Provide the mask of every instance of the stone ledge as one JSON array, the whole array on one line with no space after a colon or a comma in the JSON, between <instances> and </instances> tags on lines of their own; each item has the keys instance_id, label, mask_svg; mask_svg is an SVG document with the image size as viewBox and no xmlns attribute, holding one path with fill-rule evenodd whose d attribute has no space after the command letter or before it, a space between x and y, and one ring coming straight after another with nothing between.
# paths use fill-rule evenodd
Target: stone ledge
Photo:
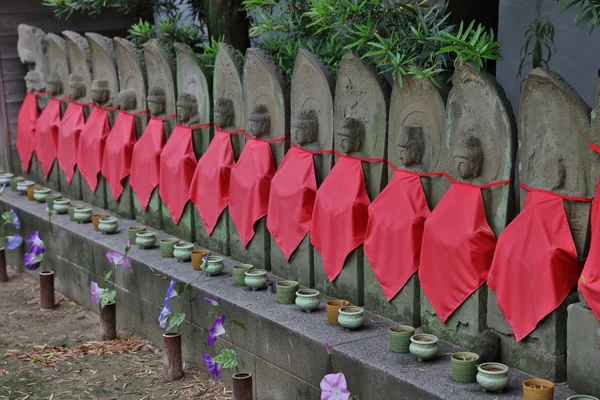
<instances>
[{"instance_id":1,"label":"stone ledge","mask_svg":"<svg viewBox=\"0 0 600 400\"><path fill-rule=\"evenodd\" d=\"M509 386L502 395L484 393L476 384L459 384L451 380L449 354L459 349L443 342L441 346L442 356L435 362L417 363L412 356L391 353L388 348L387 329L394 322L368 312L364 329L350 333L327 323L323 304L319 311L309 314L301 312L293 306L278 305L275 295L265 291L253 292L248 289L233 286L230 271L236 260L225 257L226 272L218 277L199 277L189 263L181 264L174 259L163 259L158 248L150 250L135 249L130 253L133 269L119 269L117 280L119 297L118 324L146 337L162 347L161 330L156 323L168 282L155 275L194 283L190 301L185 304L187 320L182 329L185 361L204 370L201 355L207 351L206 338L213 321L208 316L204 297L214 298L235 318L245 323L250 330L244 336L237 334L235 344L241 348L241 359L246 369L255 375L255 392L258 400L305 399L318 398L319 379L330 370L329 358L323 345L325 339L336 348L351 391L370 399L390 399L390 392L411 400L447 399L522 399L521 382L529 376L513 369ZM49 259L57 264L57 288L86 307L91 307L87 288L92 279L100 280L110 266L103 255L108 251L122 251L127 238L127 227L135 225L134 221L119 219L120 231L114 235L105 236L93 230L92 224L75 224L65 215L55 215L52 219L54 237L49 238ZM15 208L22 221L21 232L26 236L36 229L47 232L50 227L42 204L28 201L25 197L7 191L0 199L0 208ZM557 388L556 399L565 399L574 393L563 385ZM222 339L216 347L227 343ZM274 382L273 376L283 381Z\"/></svg>"}]
</instances>

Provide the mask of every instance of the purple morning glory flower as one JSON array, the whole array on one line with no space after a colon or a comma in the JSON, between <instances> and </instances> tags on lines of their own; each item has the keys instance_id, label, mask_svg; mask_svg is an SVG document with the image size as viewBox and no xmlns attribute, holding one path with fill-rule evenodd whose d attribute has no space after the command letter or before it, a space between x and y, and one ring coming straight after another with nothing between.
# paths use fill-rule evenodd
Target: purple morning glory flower
<instances>
[{"instance_id":1,"label":"purple morning glory flower","mask_svg":"<svg viewBox=\"0 0 600 400\"><path fill-rule=\"evenodd\" d=\"M128 238L126 245L126 251L130 251L128 250L130 249L132 244L131 242L131 238Z\"/></svg>"},{"instance_id":2,"label":"purple morning glory flower","mask_svg":"<svg viewBox=\"0 0 600 400\"><path fill-rule=\"evenodd\" d=\"M116 266L120 266L124 268L131 268L131 261L124 255L118 252L110 252L106 254L106 258L112 263Z\"/></svg>"},{"instance_id":3,"label":"purple morning glory flower","mask_svg":"<svg viewBox=\"0 0 600 400\"><path fill-rule=\"evenodd\" d=\"M328 354L332 354L333 351L331 346L329 345L328 341L325 341L324 344Z\"/></svg>"},{"instance_id":4,"label":"purple morning glory flower","mask_svg":"<svg viewBox=\"0 0 600 400\"><path fill-rule=\"evenodd\" d=\"M165 302L168 302L168 298L169 299L173 297L177 297L178 295L175 289L175 284L176 284L175 280L171 279L169 287L166 293Z\"/></svg>"},{"instance_id":5,"label":"purple morning glory flower","mask_svg":"<svg viewBox=\"0 0 600 400\"><path fill-rule=\"evenodd\" d=\"M218 305L218 302L210 298L206 298L208 297L204 298L204 300L205 300L211 304L211 305L216 306Z\"/></svg>"},{"instance_id":6,"label":"purple morning glory flower","mask_svg":"<svg viewBox=\"0 0 600 400\"><path fill-rule=\"evenodd\" d=\"M350 392L348 391L345 377L343 373L339 373L335 374L331 374L325 375L320 383L321 393L321 400L348 400L350 396Z\"/></svg>"},{"instance_id":7,"label":"purple morning glory flower","mask_svg":"<svg viewBox=\"0 0 600 400\"><path fill-rule=\"evenodd\" d=\"M216 379L220 379L221 377L221 365L214 361L214 360L210 354L206 353L205 355L204 353L203 359L205 362L209 373L211 373Z\"/></svg>"},{"instance_id":8,"label":"purple morning glory flower","mask_svg":"<svg viewBox=\"0 0 600 400\"><path fill-rule=\"evenodd\" d=\"M50 211L50 210L48 202L45 202L45 210L48 214Z\"/></svg>"},{"instance_id":9,"label":"purple morning glory flower","mask_svg":"<svg viewBox=\"0 0 600 400\"><path fill-rule=\"evenodd\" d=\"M203 262L206 266L208 263L209 257L210 257L212 253L209 252L209 253L204 257Z\"/></svg>"},{"instance_id":10,"label":"purple morning glory flower","mask_svg":"<svg viewBox=\"0 0 600 400\"><path fill-rule=\"evenodd\" d=\"M6 186L6 184L3 184L1 188L0 189L0 194L2 194Z\"/></svg>"},{"instance_id":11,"label":"purple morning glory flower","mask_svg":"<svg viewBox=\"0 0 600 400\"><path fill-rule=\"evenodd\" d=\"M100 296L102 293L104 289L100 288L96 282L92 281L90 285L90 290L92 303L96 305L100 304Z\"/></svg>"},{"instance_id":12,"label":"purple morning glory flower","mask_svg":"<svg viewBox=\"0 0 600 400\"><path fill-rule=\"evenodd\" d=\"M38 254L44 253L45 250L44 243L39 232L37 231L36 231L28 237L28 244L33 254L37 255Z\"/></svg>"},{"instance_id":13,"label":"purple morning glory flower","mask_svg":"<svg viewBox=\"0 0 600 400\"><path fill-rule=\"evenodd\" d=\"M165 303L163 308L158 318L159 323L161 328L165 329L168 317L172 314L172 309L170 308L168 303L168 299L165 299Z\"/></svg>"},{"instance_id":14,"label":"purple morning glory flower","mask_svg":"<svg viewBox=\"0 0 600 400\"><path fill-rule=\"evenodd\" d=\"M24 262L26 266L27 270L34 271L32 270L37 270L40 266L41 265L41 261L37 262L34 262L34 261L38 255L34 252L30 253L26 253L24 256Z\"/></svg>"},{"instance_id":15,"label":"purple morning glory flower","mask_svg":"<svg viewBox=\"0 0 600 400\"><path fill-rule=\"evenodd\" d=\"M225 329L223 325L226 319L226 315L221 315L221 317L217 318L210 331L210 333L208 339L208 345L211 346L214 344L218 336L222 335L226 333Z\"/></svg>"},{"instance_id":16,"label":"purple morning glory flower","mask_svg":"<svg viewBox=\"0 0 600 400\"><path fill-rule=\"evenodd\" d=\"M19 234L17 234L13 236L8 236L7 240L6 247L9 250L13 250L22 245L23 239Z\"/></svg>"},{"instance_id":17,"label":"purple morning glory flower","mask_svg":"<svg viewBox=\"0 0 600 400\"><path fill-rule=\"evenodd\" d=\"M18 216L14 210L12 208L10 211L11 215L12 213L13 221L13 225L14 225L16 229L20 229L21 224Z\"/></svg>"}]
</instances>

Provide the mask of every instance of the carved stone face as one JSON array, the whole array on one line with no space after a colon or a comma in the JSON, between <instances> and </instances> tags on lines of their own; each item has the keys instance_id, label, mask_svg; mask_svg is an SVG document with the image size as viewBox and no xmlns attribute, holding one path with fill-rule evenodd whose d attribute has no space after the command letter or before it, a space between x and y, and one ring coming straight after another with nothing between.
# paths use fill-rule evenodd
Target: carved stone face
<instances>
[{"instance_id":1,"label":"carved stone face","mask_svg":"<svg viewBox=\"0 0 600 400\"><path fill-rule=\"evenodd\" d=\"M316 142L318 139L318 118L316 112L313 110L302 110L296 117L292 124L292 133L295 143L300 146L304 146L310 143Z\"/></svg>"},{"instance_id":2,"label":"carved stone face","mask_svg":"<svg viewBox=\"0 0 600 400\"><path fill-rule=\"evenodd\" d=\"M137 102L135 90L131 89L126 89L119 92L118 99L118 104L121 110L132 110L136 108L136 102Z\"/></svg>"},{"instance_id":3,"label":"carved stone face","mask_svg":"<svg viewBox=\"0 0 600 400\"><path fill-rule=\"evenodd\" d=\"M270 127L270 116L268 110L266 106L262 104L256 104L253 108L251 113L248 118L248 133L253 137L257 138L269 135Z\"/></svg>"},{"instance_id":4,"label":"carved stone face","mask_svg":"<svg viewBox=\"0 0 600 400\"><path fill-rule=\"evenodd\" d=\"M94 80L91 89L92 100L98 104L106 104L110 99L110 90L108 85L108 81L104 80Z\"/></svg>"},{"instance_id":5,"label":"carved stone face","mask_svg":"<svg viewBox=\"0 0 600 400\"><path fill-rule=\"evenodd\" d=\"M454 152L454 157L458 174L462 180L472 180L479 177L484 158L483 147L481 142L476 136L466 136L461 142Z\"/></svg>"},{"instance_id":6,"label":"carved stone face","mask_svg":"<svg viewBox=\"0 0 600 400\"><path fill-rule=\"evenodd\" d=\"M455 157L456 167L457 165L457 171L460 178L466 180L476 178L474 174L474 168L472 162L464 158L459 157Z\"/></svg>"},{"instance_id":7,"label":"carved stone face","mask_svg":"<svg viewBox=\"0 0 600 400\"><path fill-rule=\"evenodd\" d=\"M155 117L160 115L164 113L166 109L166 96L164 90L159 87L154 87L149 90L149 93L147 99L148 108L150 112L151 116Z\"/></svg>"},{"instance_id":8,"label":"carved stone face","mask_svg":"<svg viewBox=\"0 0 600 400\"><path fill-rule=\"evenodd\" d=\"M148 98L148 108L152 116L156 116L160 115L164 113L165 105L166 104L158 102L153 99Z\"/></svg>"},{"instance_id":9,"label":"carved stone face","mask_svg":"<svg viewBox=\"0 0 600 400\"><path fill-rule=\"evenodd\" d=\"M25 81L27 90L27 92L32 93L40 92L44 90L44 86L42 83L40 76L38 72L32 71L33 72L28 72L25 77Z\"/></svg>"},{"instance_id":10,"label":"carved stone face","mask_svg":"<svg viewBox=\"0 0 600 400\"><path fill-rule=\"evenodd\" d=\"M178 122L181 124L189 121L191 117L191 114L188 107L182 105L178 105L177 108L177 112Z\"/></svg>"},{"instance_id":11,"label":"carved stone face","mask_svg":"<svg viewBox=\"0 0 600 400\"><path fill-rule=\"evenodd\" d=\"M362 144L364 140L364 126L360 120L346 117L343 121L337 133L340 141L340 148L344 154L348 154L360 152L362 148Z\"/></svg>"},{"instance_id":12,"label":"carved stone face","mask_svg":"<svg viewBox=\"0 0 600 400\"><path fill-rule=\"evenodd\" d=\"M234 114L233 103L230 99L228 99L221 97L215 102L214 117L215 123L218 128L223 129L226 127L233 125L233 118Z\"/></svg>"},{"instance_id":13,"label":"carved stone face","mask_svg":"<svg viewBox=\"0 0 600 400\"><path fill-rule=\"evenodd\" d=\"M81 76L74 74L70 74L68 83L69 87L69 93L71 100L75 101L82 98L86 96L86 87L83 79Z\"/></svg>"},{"instance_id":14,"label":"carved stone face","mask_svg":"<svg viewBox=\"0 0 600 400\"><path fill-rule=\"evenodd\" d=\"M54 73L52 73L47 76L46 81L46 87L51 96L55 97L62 93L62 83L59 76Z\"/></svg>"},{"instance_id":15,"label":"carved stone face","mask_svg":"<svg viewBox=\"0 0 600 400\"><path fill-rule=\"evenodd\" d=\"M179 97L177 104L177 108L178 124L184 124L188 123L198 114L197 109L197 103L195 98L192 94L182 93Z\"/></svg>"},{"instance_id":16,"label":"carved stone face","mask_svg":"<svg viewBox=\"0 0 600 400\"><path fill-rule=\"evenodd\" d=\"M399 146L399 157L401 164L407 166L411 166L417 163L416 161L415 152L409 147Z\"/></svg>"}]
</instances>

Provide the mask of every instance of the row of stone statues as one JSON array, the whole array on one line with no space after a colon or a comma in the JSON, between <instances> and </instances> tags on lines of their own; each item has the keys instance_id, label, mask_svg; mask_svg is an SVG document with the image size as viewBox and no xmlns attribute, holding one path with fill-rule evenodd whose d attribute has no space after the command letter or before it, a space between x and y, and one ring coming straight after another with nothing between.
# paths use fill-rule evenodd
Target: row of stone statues
<instances>
[{"instance_id":1,"label":"row of stone statues","mask_svg":"<svg viewBox=\"0 0 600 400\"><path fill-rule=\"evenodd\" d=\"M520 180L532 189L544 189L562 195L585 197L593 193L596 158L587 147L591 137L590 109L561 78L538 68L531 73L525 85L521 105L519 137L511 107L501 87L491 75L467 63L456 68L451 88L441 88L415 78L406 78L402 86L396 81L390 94L390 87L366 62L350 52L344 56L336 76L316 57L303 49L299 52L290 83L272 59L259 49L248 49L244 60L231 46L220 45L212 77L189 47L177 43L174 49L154 38L139 49L122 38L109 39L93 33L82 36L72 32L45 35L37 28L20 25L19 54L30 70L25 77L28 93L49 92L49 96L83 104L87 118L92 107L106 110L109 127L113 127L120 114L134 115L137 143L141 143L150 117L164 129L164 149L185 145L168 140L174 130L184 126L191 132L193 157L180 152L181 159L160 159L161 176L143 201L135 187L134 172L123 181L124 192L116 198L101 174L97 190L77 173L69 180L58 164L49 175L35 177L62 192L116 212L246 262L263 266L276 274L322 290L333 296L348 297L355 303L416 326L420 326L465 345L484 343L497 351L497 343L486 334L488 327L510 336L495 302L495 294L481 285L442 323L422 290L414 270L400 286L384 294L382 276L396 265L373 265L360 244L373 228L367 225L377 211L372 205L406 170L420 179L427 212L434 211L453 183L465 184L482 192L483 210L492 237L499 235L516 214L514 174L518 138ZM305 216L306 229L298 244L285 252L281 235L274 233L269 193L282 201L286 187L269 188L271 179L285 169L284 162L296 147L311 154L315 183L293 188L303 195L309 191L307 207L329 215L329 227L340 229L347 221L359 238L342 257L343 267L334 277L326 272L328 256L316 250L310 232L310 215ZM215 187L196 189L196 176L206 177L208 167L201 157L214 152L213 143L225 131L237 164L252 165L248 143L268 143L275 168L281 171L253 171L250 179L229 163L227 178L249 193L247 199L229 199L229 208L242 207L242 213L257 198L256 219L249 222L250 232L242 232L241 223L226 210L218 213L215 224L208 227L198 205L204 193L193 190L221 190ZM565 199L566 215L580 261L587 252L589 204ZM361 161L363 178L356 186L356 202L347 203L352 210L363 207L356 216L338 215L335 205L348 200L335 197L351 186L339 169L340 158ZM165 166L183 174L176 182L182 189L183 207L172 205L162 193L166 188ZM542 368L564 361L554 349L543 348L548 340L525 345L555 354ZM533 333L539 337L560 336L561 326ZM558 319L566 313L566 304L548 317ZM38 96L38 106L44 110L44 96ZM521 205L528 193L521 189ZM438 176L443 171L449 179Z\"/></svg>"}]
</instances>

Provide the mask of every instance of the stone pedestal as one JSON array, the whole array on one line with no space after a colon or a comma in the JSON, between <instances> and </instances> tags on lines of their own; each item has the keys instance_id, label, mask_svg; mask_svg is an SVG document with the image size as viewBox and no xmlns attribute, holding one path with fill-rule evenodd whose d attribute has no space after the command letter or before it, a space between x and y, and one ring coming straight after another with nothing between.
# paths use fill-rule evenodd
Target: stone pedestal
<instances>
[{"instance_id":1,"label":"stone pedestal","mask_svg":"<svg viewBox=\"0 0 600 400\"><path fill-rule=\"evenodd\" d=\"M271 247L270 236L266 226L266 219L264 216L254 224L255 230L255 235L244 249L237 229L231 218L229 221L231 246L231 257L241 262L253 265L255 269L263 269L271 271L270 245Z\"/></svg>"},{"instance_id":2,"label":"stone pedestal","mask_svg":"<svg viewBox=\"0 0 600 400\"><path fill-rule=\"evenodd\" d=\"M184 211L178 224L174 222L170 211L164 202L161 201L162 228L164 232L170 235L181 239L188 242L194 242L194 235L195 231L194 222L194 207L191 201L186 204Z\"/></svg>"},{"instance_id":3,"label":"stone pedestal","mask_svg":"<svg viewBox=\"0 0 600 400\"><path fill-rule=\"evenodd\" d=\"M92 191L89 185L86 180L82 176L81 183L81 199L87 203L103 209L107 209L107 183L104 177L100 176L99 175L98 182L95 193Z\"/></svg>"},{"instance_id":4,"label":"stone pedestal","mask_svg":"<svg viewBox=\"0 0 600 400\"><path fill-rule=\"evenodd\" d=\"M60 191L64 196L73 200L81 200L82 198L81 179L81 175L78 169L76 168L73 178L69 184L63 171L59 168L58 176Z\"/></svg>"},{"instance_id":5,"label":"stone pedestal","mask_svg":"<svg viewBox=\"0 0 600 400\"><path fill-rule=\"evenodd\" d=\"M142 224L157 229L162 229L162 208L163 204L159 195L159 189L157 186L153 192L145 212L136 194L132 193L133 200L134 214L135 219Z\"/></svg>"},{"instance_id":6,"label":"stone pedestal","mask_svg":"<svg viewBox=\"0 0 600 400\"><path fill-rule=\"evenodd\" d=\"M230 227L229 222L230 218L228 209L225 209L219 218L215 226L211 235L208 235L200 214L197 208L193 206L195 222L195 240L200 246L211 250L223 255L229 256L231 254L230 245Z\"/></svg>"},{"instance_id":7,"label":"stone pedestal","mask_svg":"<svg viewBox=\"0 0 600 400\"><path fill-rule=\"evenodd\" d=\"M600 397L600 383L598 367L600 362L600 322L596 317L591 310L582 307L579 303L568 305L567 338L567 378L571 389L580 393Z\"/></svg>"},{"instance_id":8,"label":"stone pedestal","mask_svg":"<svg viewBox=\"0 0 600 400\"><path fill-rule=\"evenodd\" d=\"M124 218L133 219L135 218L134 208L133 201L133 191L129 183L129 177L127 177L124 182L123 187L123 191L121 195L118 200L114 199L110 185L106 184L107 200L107 206L108 210L117 214Z\"/></svg>"},{"instance_id":9,"label":"stone pedestal","mask_svg":"<svg viewBox=\"0 0 600 400\"><path fill-rule=\"evenodd\" d=\"M289 280L297 281L300 285L312 288L315 284L314 273L314 249L310 242L310 232L301 242L287 262L283 253L275 241L271 237L271 273Z\"/></svg>"},{"instance_id":10,"label":"stone pedestal","mask_svg":"<svg viewBox=\"0 0 600 400\"><path fill-rule=\"evenodd\" d=\"M314 248L314 262L315 288L325 294L338 299L347 299L354 305L362 306L364 302L364 253L362 245L350 253L346 259L343 270L333 282L330 282L325 271L322 257L318 251Z\"/></svg>"}]
</instances>

